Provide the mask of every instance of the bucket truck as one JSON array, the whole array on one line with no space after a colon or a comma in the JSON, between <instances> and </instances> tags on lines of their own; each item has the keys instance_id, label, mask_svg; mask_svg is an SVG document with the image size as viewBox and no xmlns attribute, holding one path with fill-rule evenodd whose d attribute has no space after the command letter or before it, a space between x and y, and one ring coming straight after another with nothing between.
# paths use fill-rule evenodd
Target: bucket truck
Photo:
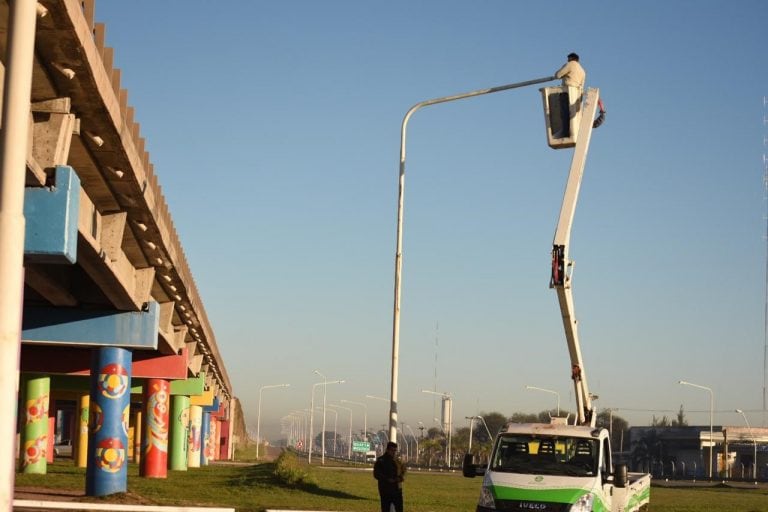
<instances>
[{"instance_id":1,"label":"bucket truck","mask_svg":"<svg viewBox=\"0 0 768 512\"><path fill-rule=\"evenodd\" d=\"M605 428L595 428L596 420L579 342L572 295L572 280L573 264L568 253L571 229L580 186L593 127L602 123L604 115L598 89L588 89L583 99L579 89L565 87L546 87L541 90L544 103L548 142L552 148L575 147L559 219L553 241L550 285L557 293L569 354L577 407L574 424L570 425L562 418L554 418L550 424L507 424L497 436L487 465L474 465L472 453L465 456L462 473L467 477L483 476L480 498L475 511L518 510L584 512L588 511L633 512L647 509L650 495L650 474L628 473L627 466L613 463L609 433ZM568 108L561 108L559 101L569 101ZM569 119L560 118L562 112L569 112ZM600 116L592 122L597 111L600 104Z\"/></svg>"}]
</instances>

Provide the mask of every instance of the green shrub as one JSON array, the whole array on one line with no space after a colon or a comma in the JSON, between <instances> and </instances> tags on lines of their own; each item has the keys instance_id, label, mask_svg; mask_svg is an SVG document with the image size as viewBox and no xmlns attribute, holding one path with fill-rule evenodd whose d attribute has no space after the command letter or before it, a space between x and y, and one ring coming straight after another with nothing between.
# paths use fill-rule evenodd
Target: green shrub
<instances>
[{"instance_id":1,"label":"green shrub","mask_svg":"<svg viewBox=\"0 0 768 512\"><path fill-rule=\"evenodd\" d=\"M316 482L314 478L299 461L297 457L292 453L284 450L276 460L274 474L283 483L290 486L315 486Z\"/></svg>"}]
</instances>

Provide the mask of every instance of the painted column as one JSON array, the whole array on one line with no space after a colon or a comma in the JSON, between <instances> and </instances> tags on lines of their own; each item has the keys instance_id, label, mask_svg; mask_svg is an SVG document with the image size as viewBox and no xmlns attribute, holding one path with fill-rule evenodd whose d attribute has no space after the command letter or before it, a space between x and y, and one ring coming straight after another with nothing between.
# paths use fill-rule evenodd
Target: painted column
<instances>
[{"instance_id":1,"label":"painted column","mask_svg":"<svg viewBox=\"0 0 768 512\"><path fill-rule=\"evenodd\" d=\"M50 464L54 462L54 450L55 438L57 433L56 428L56 424L55 409L55 400L49 400L48 409L49 414L48 418L46 456L46 462Z\"/></svg>"},{"instance_id":2,"label":"painted column","mask_svg":"<svg viewBox=\"0 0 768 512\"><path fill-rule=\"evenodd\" d=\"M207 448L209 444L210 436L210 413L203 410L202 416L201 427L201 453L200 462L201 466L208 465L209 461L208 457Z\"/></svg>"},{"instance_id":3,"label":"painted column","mask_svg":"<svg viewBox=\"0 0 768 512\"><path fill-rule=\"evenodd\" d=\"M87 466L88 430L88 424L90 396L86 394L79 397L78 404L77 425L76 430L73 434L73 456L76 467L83 468Z\"/></svg>"},{"instance_id":4,"label":"painted column","mask_svg":"<svg viewBox=\"0 0 768 512\"><path fill-rule=\"evenodd\" d=\"M171 397L172 412L171 410L170 429L169 469L174 470L183 471L187 471L187 460L189 429L189 404L190 400L188 396L180 395L175 395Z\"/></svg>"},{"instance_id":5,"label":"painted column","mask_svg":"<svg viewBox=\"0 0 768 512\"><path fill-rule=\"evenodd\" d=\"M219 459L218 449L219 447L219 424L218 419L214 416L210 416L210 425L209 446L210 446L208 458L211 462Z\"/></svg>"},{"instance_id":6,"label":"painted column","mask_svg":"<svg viewBox=\"0 0 768 512\"><path fill-rule=\"evenodd\" d=\"M24 411L24 424L21 430L21 468L23 473L46 474L49 430L49 419L48 415L49 405L50 377L34 376L26 376L23 381Z\"/></svg>"},{"instance_id":7,"label":"painted column","mask_svg":"<svg viewBox=\"0 0 768 512\"><path fill-rule=\"evenodd\" d=\"M86 480L86 496L103 496L127 491L127 458L128 426L130 410L130 388L132 357L130 350L114 347L93 348L91 371L90 416Z\"/></svg>"},{"instance_id":8,"label":"painted column","mask_svg":"<svg viewBox=\"0 0 768 512\"><path fill-rule=\"evenodd\" d=\"M188 467L193 468L199 468L201 464L201 437L202 417L203 415L201 406L190 406L189 411L189 423L188 456Z\"/></svg>"},{"instance_id":9,"label":"painted column","mask_svg":"<svg viewBox=\"0 0 768 512\"><path fill-rule=\"evenodd\" d=\"M132 442L131 446L133 455L132 461L137 464L142 463L142 440L144 435L143 426L143 411L140 409L135 412L134 417L132 433Z\"/></svg>"},{"instance_id":10,"label":"painted column","mask_svg":"<svg viewBox=\"0 0 768 512\"><path fill-rule=\"evenodd\" d=\"M144 384L143 401L144 413L144 432L142 444L142 464L140 470L140 476L152 478L166 478L167 474L170 406L170 386L168 381L161 379L147 379Z\"/></svg>"}]
</instances>

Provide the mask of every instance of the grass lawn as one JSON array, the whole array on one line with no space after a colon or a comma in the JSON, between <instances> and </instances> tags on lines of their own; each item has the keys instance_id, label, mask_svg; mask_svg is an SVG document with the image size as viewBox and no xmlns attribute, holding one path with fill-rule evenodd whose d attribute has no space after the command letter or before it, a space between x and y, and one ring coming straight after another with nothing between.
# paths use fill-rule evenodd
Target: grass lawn
<instances>
[{"instance_id":1,"label":"grass lawn","mask_svg":"<svg viewBox=\"0 0 768 512\"><path fill-rule=\"evenodd\" d=\"M137 465L129 465L128 496L105 497L103 501L152 503L162 505L229 506L241 511L263 511L267 508L336 511L379 512L376 484L369 467L365 470L351 468L324 468L314 465L307 469L317 484L292 487L281 484L274 475L274 463L262 463L245 466L216 464L183 472L169 471L167 479L139 478ZM675 488L653 487L651 494L651 510L655 512L695 512L709 511L748 512L768 512L768 488L742 490L723 487L697 488ZM407 476L404 490L406 509L410 512L474 511L481 479L465 479L458 473L429 474L411 470ZM48 465L48 475L16 475L16 487L21 488L40 487L83 491L85 470L74 468L70 460ZM97 497L87 501L100 501Z\"/></svg>"}]
</instances>

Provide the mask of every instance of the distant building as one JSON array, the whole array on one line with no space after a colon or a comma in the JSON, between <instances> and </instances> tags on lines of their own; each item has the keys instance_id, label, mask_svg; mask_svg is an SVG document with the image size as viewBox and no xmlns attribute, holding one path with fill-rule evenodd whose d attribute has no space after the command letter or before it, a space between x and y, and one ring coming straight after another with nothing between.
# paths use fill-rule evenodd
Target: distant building
<instances>
[{"instance_id":1,"label":"distant building","mask_svg":"<svg viewBox=\"0 0 768 512\"><path fill-rule=\"evenodd\" d=\"M752 428L729 426L713 426L711 440L709 426L702 426L672 427L633 427L629 428L630 450L624 457L631 471L639 471L650 472L655 478L707 478L709 474L709 461L710 445L712 442L713 478L749 479L753 478L755 455L757 459L757 479L768 480L768 428Z\"/></svg>"}]
</instances>

